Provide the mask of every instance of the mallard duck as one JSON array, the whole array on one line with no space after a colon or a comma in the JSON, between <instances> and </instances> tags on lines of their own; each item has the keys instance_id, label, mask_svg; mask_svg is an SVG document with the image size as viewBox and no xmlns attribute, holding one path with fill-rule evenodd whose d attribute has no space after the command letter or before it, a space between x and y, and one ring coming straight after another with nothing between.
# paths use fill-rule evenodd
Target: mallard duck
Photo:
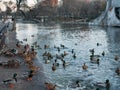
<instances>
[{"instance_id":1,"label":"mallard duck","mask_svg":"<svg viewBox=\"0 0 120 90\"><path fill-rule=\"evenodd\" d=\"M116 55L114 59L117 61L118 61L119 57Z\"/></svg>"},{"instance_id":2,"label":"mallard duck","mask_svg":"<svg viewBox=\"0 0 120 90\"><path fill-rule=\"evenodd\" d=\"M117 67L115 71L117 74L118 75L120 75L120 68Z\"/></svg>"},{"instance_id":3,"label":"mallard duck","mask_svg":"<svg viewBox=\"0 0 120 90\"><path fill-rule=\"evenodd\" d=\"M95 49L90 49L89 51L90 51L93 56L95 51L93 50Z\"/></svg>"},{"instance_id":4,"label":"mallard duck","mask_svg":"<svg viewBox=\"0 0 120 90\"><path fill-rule=\"evenodd\" d=\"M98 82L94 84L95 86L99 87L106 88L106 90L109 90L110 86L109 78L108 80L107 78L105 82Z\"/></svg>"},{"instance_id":5,"label":"mallard duck","mask_svg":"<svg viewBox=\"0 0 120 90\"><path fill-rule=\"evenodd\" d=\"M45 49L49 48L49 45L44 45L44 49Z\"/></svg>"},{"instance_id":6,"label":"mallard duck","mask_svg":"<svg viewBox=\"0 0 120 90\"><path fill-rule=\"evenodd\" d=\"M90 60L94 62L95 62L99 59L100 55L90 55Z\"/></svg>"},{"instance_id":7,"label":"mallard duck","mask_svg":"<svg viewBox=\"0 0 120 90\"><path fill-rule=\"evenodd\" d=\"M52 71L55 71L56 70L56 66L53 62Z\"/></svg>"},{"instance_id":8,"label":"mallard duck","mask_svg":"<svg viewBox=\"0 0 120 90\"><path fill-rule=\"evenodd\" d=\"M68 54L65 50L64 52L64 56L68 55Z\"/></svg>"},{"instance_id":9,"label":"mallard duck","mask_svg":"<svg viewBox=\"0 0 120 90\"><path fill-rule=\"evenodd\" d=\"M47 90L55 90L55 89L57 85L53 85L52 83L46 83L48 82L45 83Z\"/></svg>"},{"instance_id":10,"label":"mallard duck","mask_svg":"<svg viewBox=\"0 0 120 90\"><path fill-rule=\"evenodd\" d=\"M76 54L74 52L73 58L75 59L76 58Z\"/></svg>"},{"instance_id":11,"label":"mallard duck","mask_svg":"<svg viewBox=\"0 0 120 90\"><path fill-rule=\"evenodd\" d=\"M58 52L60 52L60 48L58 46L57 48Z\"/></svg>"},{"instance_id":12,"label":"mallard duck","mask_svg":"<svg viewBox=\"0 0 120 90\"><path fill-rule=\"evenodd\" d=\"M61 44L60 45L63 49L65 46Z\"/></svg>"},{"instance_id":13,"label":"mallard duck","mask_svg":"<svg viewBox=\"0 0 120 90\"><path fill-rule=\"evenodd\" d=\"M23 41L27 41L27 38L26 38L24 39L23 40Z\"/></svg>"},{"instance_id":14,"label":"mallard duck","mask_svg":"<svg viewBox=\"0 0 120 90\"><path fill-rule=\"evenodd\" d=\"M97 43L97 46L101 46L103 44Z\"/></svg>"},{"instance_id":15,"label":"mallard duck","mask_svg":"<svg viewBox=\"0 0 120 90\"><path fill-rule=\"evenodd\" d=\"M71 53L72 51L72 55L74 53L74 49L72 49Z\"/></svg>"},{"instance_id":16,"label":"mallard duck","mask_svg":"<svg viewBox=\"0 0 120 90\"><path fill-rule=\"evenodd\" d=\"M45 60L45 64L46 64L50 63L50 60Z\"/></svg>"},{"instance_id":17,"label":"mallard duck","mask_svg":"<svg viewBox=\"0 0 120 90\"><path fill-rule=\"evenodd\" d=\"M89 67L84 63L83 67L82 65L83 70L85 70Z\"/></svg>"},{"instance_id":18,"label":"mallard duck","mask_svg":"<svg viewBox=\"0 0 120 90\"><path fill-rule=\"evenodd\" d=\"M34 37L34 35L31 35L31 37Z\"/></svg>"},{"instance_id":19,"label":"mallard duck","mask_svg":"<svg viewBox=\"0 0 120 90\"><path fill-rule=\"evenodd\" d=\"M105 56L105 52L103 50L102 55L103 56Z\"/></svg>"}]
</instances>

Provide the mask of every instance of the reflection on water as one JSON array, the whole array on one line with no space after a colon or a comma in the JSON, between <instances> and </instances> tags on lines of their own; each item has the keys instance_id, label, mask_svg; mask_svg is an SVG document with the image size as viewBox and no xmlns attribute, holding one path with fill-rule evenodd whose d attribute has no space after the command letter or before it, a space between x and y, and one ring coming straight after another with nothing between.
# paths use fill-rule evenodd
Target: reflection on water
<instances>
[{"instance_id":1,"label":"reflection on water","mask_svg":"<svg viewBox=\"0 0 120 90\"><path fill-rule=\"evenodd\" d=\"M109 46L110 47L108 47L110 52L112 52L114 50L113 54L114 53L116 52L116 54L120 54L119 49L120 51L120 37L119 39L120 35L120 28L115 28L109 27L107 31L108 31L108 36L109 42L108 40Z\"/></svg>"},{"instance_id":2,"label":"reflection on water","mask_svg":"<svg viewBox=\"0 0 120 90\"><path fill-rule=\"evenodd\" d=\"M92 90L96 88L93 83L98 82L105 82L106 79L109 79L111 84L111 89L109 90L120 90L120 77L116 75L115 71L116 67L120 67L120 61L115 61L114 59L115 55L120 55L120 32L119 28L111 28L96 27L78 26L76 27L69 25L66 27L58 24L50 26L39 25L35 24L28 24L18 23L17 26L17 39L24 42L24 44L29 43L31 46L34 42L38 42L36 43L39 44L42 49L38 49L38 57L40 62L43 63L44 68L44 72L45 74L51 82L56 83L59 87L56 89L61 90ZM64 70L61 60L58 59L59 66L55 72L53 72L51 68L53 63L56 58L55 55L57 54L59 55L65 51L69 54L64 58L65 61L69 63ZM90 54L89 50L94 48L95 52L96 55L100 55L100 63L99 65L91 63L90 60ZM51 64L45 64L45 62L43 59L42 55L45 51L49 52L52 54L53 58L50 63ZM69 87L68 86L76 81L77 80L79 80L81 84L81 87L76 89L74 87L73 89ZM88 66L88 70L86 71L82 70L82 66L84 62ZM59 53L55 47L60 47L61 44L65 45L65 49L60 49ZM71 52L73 48L76 55L76 59L73 58L73 54ZM43 48L45 44L50 46L50 48L45 50L44 48ZM101 56L103 51L105 52L105 56ZM27 38L27 42L22 40L26 38ZM101 90L105 90L105 88L101 88ZM98 47L97 43L99 43ZM34 37L31 36L34 35ZM87 88L89 89L84 89Z\"/></svg>"}]
</instances>

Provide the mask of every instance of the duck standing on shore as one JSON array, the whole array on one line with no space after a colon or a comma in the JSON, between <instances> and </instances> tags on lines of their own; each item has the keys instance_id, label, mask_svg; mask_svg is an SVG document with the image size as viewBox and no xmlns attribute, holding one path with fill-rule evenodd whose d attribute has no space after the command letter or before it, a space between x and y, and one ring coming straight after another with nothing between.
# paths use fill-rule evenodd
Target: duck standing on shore
<instances>
[{"instance_id":1,"label":"duck standing on shore","mask_svg":"<svg viewBox=\"0 0 120 90\"><path fill-rule=\"evenodd\" d=\"M34 74L34 71L32 70L30 70L27 80L30 81L31 81Z\"/></svg>"},{"instance_id":2,"label":"duck standing on shore","mask_svg":"<svg viewBox=\"0 0 120 90\"><path fill-rule=\"evenodd\" d=\"M13 74L13 78L17 83L17 73L15 73Z\"/></svg>"}]
</instances>

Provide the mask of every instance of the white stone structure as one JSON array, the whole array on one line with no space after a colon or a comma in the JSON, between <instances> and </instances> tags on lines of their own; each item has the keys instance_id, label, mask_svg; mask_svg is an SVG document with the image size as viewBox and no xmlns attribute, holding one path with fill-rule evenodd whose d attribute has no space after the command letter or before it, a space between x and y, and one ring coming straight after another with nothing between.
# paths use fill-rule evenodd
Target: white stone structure
<instances>
[{"instance_id":1,"label":"white stone structure","mask_svg":"<svg viewBox=\"0 0 120 90\"><path fill-rule=\"evenodd\" d=\"M120 0L106 0L107 3L105 11L97 18L94 20L90 22L89 21L89 25L96 25L109 26L120 26Z\"/></svg>"}]
</instances>

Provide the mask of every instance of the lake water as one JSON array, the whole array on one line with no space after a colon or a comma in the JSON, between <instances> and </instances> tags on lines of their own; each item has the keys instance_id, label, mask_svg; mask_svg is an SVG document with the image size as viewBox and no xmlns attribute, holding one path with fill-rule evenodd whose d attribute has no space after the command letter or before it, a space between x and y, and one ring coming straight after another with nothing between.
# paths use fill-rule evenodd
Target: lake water
<instances>
[{"instance_id":1,"label":"lake water","mask_svg":"<svg viewBox=\"0 0 120 90\"><path fill-rule=\"evenodd\" d=\"M41 49L37 49L38 54L37 55L39 62L43 63L44 71L45 74L49 81L58 85L57 90L95 90L97 86L94 86L94 83L99 82L105 82L106 78L110 80L111 86L110 90L120 90L120 76L118 76L115 72L116 68L120 66L120 60L116 61L114 59L116 54L119 58L120 56L120 28L107 27L87 26L70 25L52 24L43 24L23 23L17 23L17 31L16 29L17 35L17 39L21 41L25 44L27 44L27 43L31 45L35 42L41 47ZM57 59L58 63L60 64L56 71L53 72L51 68L53 64L55 59L55 55L57 54L59 55L64 52L65 50L68 54L64 59L68 64L65 69L63 68L61 60ZM95 64L90 62L90 58L91 52L90 54L90 49L93 49L93 47L95 51L95 55L100 55L99 60L100 58L100 64ZM49 52L52 54L53 58L49 64L45 64L45 60L44 60L42 55L45 51ZM80 80L81 87L76 88L68 87L74 84L76 80ZM82 66L85 62L88 67L88 70L84 70L83 71ZM71 52L73 48L76 55L76 57L74 60L73 55ZM44 49L44 45L49 45L49 49ZM60 51L59 53L55 46L60 47ZM99 90L107 90L103 87L98 87L102 89ZM101 56L103 51L105 52L105 56ZM65 48L64 49L60 46L61 44L65 46ZM27 42L23 40L27 37ZM98 47L97 43L99 43Z\"/></svg>"}]
</instances>

